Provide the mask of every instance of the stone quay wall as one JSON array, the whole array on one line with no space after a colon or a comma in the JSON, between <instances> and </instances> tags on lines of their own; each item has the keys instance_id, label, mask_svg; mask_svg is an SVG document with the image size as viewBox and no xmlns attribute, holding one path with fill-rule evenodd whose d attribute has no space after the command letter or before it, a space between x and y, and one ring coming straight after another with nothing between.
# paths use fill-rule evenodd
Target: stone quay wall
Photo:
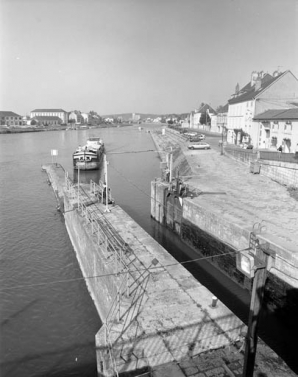
<instances>
[{"instance_id":1,"label":"stone quay wall","mask_svg":"<svg viewBox=\"0 0 298 377\"><path fill-rule=\"evenodd\" d=\"M67 195L65 195L64 198L65 208L65 212L64 216L65 220L65 224L83 275L85 279L88 290L94 302L102 322L106 320L108 313L117 291L117 286L115 283L113 264L107 264L105 259L98 246L94 236L92 235L91 224L75 210ZM93 276L102 276L99 278L93 278Z\"/></svg>"},{"instance_id":2,"label":"stone quay wall","mask_svg":"<svg viewBox=\"0 0 298 377\"><path fill-rule=\"evenodd\" d=\"M260 159L257 152L248 150L242 150L238 148L232 148L226 145L225 150L225 154L230 157L247 165L251 165L249 163L258 161L260 165L260 174L266 176L279 183L284 185L293 187L298 189L298 159L297 163Z\"/></svg>"},{"instance_id":3,"label":"stone quay wall","mask_svg":"<svg viewBox=\"0 0 298 377\"><path fill-rule=\"evenodd\" d=\"M224 254L221 258L211 258L210 262L242 287L251 290L253 282L237 269L235 253L238 250L248 249L249 245L251 230L233 222L212 211L207 202L202 201L198 203L189 198L182 198L183 206L179 200L172 199L178 195L171 191L171 185L155 179L151 184L151 214L154 219L179 234L182 240L203 256L208 256ZM272 309L283 309L284 311L293 310L298 313L297 296L298 283L296 278L298 265L297 256L287 249L273 242L268 236L259 234L258 238L261 243L268 243L270 249L275 253L268 276L265 289L265 300ZM177 215L180 211L181 216Z\"/></svg>"}]
</instances>

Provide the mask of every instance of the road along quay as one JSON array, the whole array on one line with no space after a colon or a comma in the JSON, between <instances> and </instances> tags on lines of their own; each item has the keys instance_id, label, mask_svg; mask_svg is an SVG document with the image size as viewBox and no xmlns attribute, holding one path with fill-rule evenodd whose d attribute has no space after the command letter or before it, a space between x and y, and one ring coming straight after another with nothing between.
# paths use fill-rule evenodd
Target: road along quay
<instances>
[{"instance_id":1,"label":"road along quay","mask_svg":"<svg viewBox=\"0 0 298 377\"><path fill-rule=\"evenodd\" d=\"M157 377L166 376L180 377L194 375L202 377L209 376L242 376L243 354L243 335L246 331L246 327L223 303L218 300L164 249L139 226L117 205L107 207L101 200L100 186L91 181L90 184L74 184L59 164L48 164L43 166L48 175L48 179L54 190L59 208L63 214L66 227L89 291L103 325L95 336L98 376L144 375ZM259 354L255 370L262 373L272 369L270 376L277 376L274 371L278 365L279 375L294 375L267 346L262 343L263 353Z\"/></svg>"}]
</instances>

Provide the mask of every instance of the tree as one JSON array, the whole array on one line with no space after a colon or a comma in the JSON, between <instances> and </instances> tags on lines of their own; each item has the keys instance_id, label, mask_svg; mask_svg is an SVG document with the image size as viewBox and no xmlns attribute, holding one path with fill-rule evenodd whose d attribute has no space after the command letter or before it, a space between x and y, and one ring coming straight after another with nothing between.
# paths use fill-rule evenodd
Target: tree
<instances>
[{"instance_id":1,"label":"tree","mask_svg":"<svg viewBox=\"0 0 298 377\"><path fill-rule=\"evenodd\" d=\"M207 112L203 112L201 115L200 120L200 124L204 125L203 124L207 125L210 124L211 120L211 119L208 113Z\"/></svg>"},{"instance_id":2,"label":"tree","mask_svg":"<svg viewBox=\"0 0 298 377\"><path fill-rule=\"evenodd\" d=\"M216 112L218 113L222 113L224 108L224 106L220 105L216 108Z\"/></svg>"}]
</instances>

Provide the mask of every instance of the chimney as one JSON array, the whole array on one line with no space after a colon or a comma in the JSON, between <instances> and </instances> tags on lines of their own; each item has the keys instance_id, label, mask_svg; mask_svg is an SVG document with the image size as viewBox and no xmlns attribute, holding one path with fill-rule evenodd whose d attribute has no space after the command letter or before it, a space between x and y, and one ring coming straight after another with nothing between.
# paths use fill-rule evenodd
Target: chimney
<instances>
[{"instance_id":1,"label":"chimney","mask_svg":"<svg viewBox=\"0 0 298 377\"><path fill-rule=\"evenodd\" d=\"M251 77L251 86L254 86L256 82L256 81L258 78L258 73L255 71L253 71Z\"/></svg>"},{"instance_id":2,"label":"chimney","mask_svg":"<svg viewBox=\"0 0 298 377\"><path fill-rule=\"evenodd\" d=\"M255 83L255 91L259 90L261 87L261 80L262 79L258 78Z\"/></svg>"},{"instance_id":3,"label":"chimney","mask_svg":"<svg viewBox=\"0 0 298 377\"><path fill-rule=\"evenodd\" d=\"M240 89L239 84L238 82L235 89L235 94L238 95Z\"/></svg>"},{"instance_id":4,"label":"chimney","mask_svg":"<svg viewBox=\"0 0 298 377\"><path fill-rule=\"evenodd\" d=\"M265 72L264 71L260 71L259 73L259 77L262 79L265 75Z\"/></svg>"}]
</instances>

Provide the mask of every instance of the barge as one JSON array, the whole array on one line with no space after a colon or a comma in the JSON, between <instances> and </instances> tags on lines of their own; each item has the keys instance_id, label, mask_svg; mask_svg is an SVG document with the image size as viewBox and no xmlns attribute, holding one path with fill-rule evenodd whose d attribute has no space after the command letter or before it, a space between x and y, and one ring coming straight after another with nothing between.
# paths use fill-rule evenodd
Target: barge
<instances>
[{"instance_id":1,"label":"barge","mask_svg":"<svg viewBox=\"0 0 298 377\"><path fill-rule=\"evenodd\" d=\"M99 169L102 157L104 150L104 144L100 137L90 137L87 141L85 146L79 146L73 155L73 163L74 169L87 170L95 170Z\"/></svg>"}]
</instances>

